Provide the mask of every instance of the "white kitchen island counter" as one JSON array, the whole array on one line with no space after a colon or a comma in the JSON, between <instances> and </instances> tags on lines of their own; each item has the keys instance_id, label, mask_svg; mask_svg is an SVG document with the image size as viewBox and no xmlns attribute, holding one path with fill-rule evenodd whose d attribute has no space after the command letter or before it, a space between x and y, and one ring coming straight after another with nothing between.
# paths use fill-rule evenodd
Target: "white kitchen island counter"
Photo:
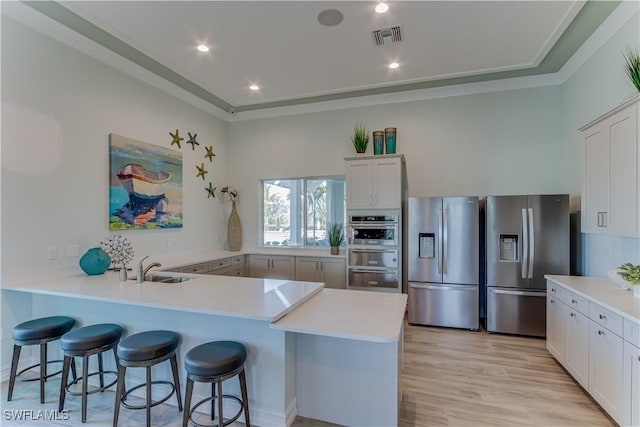
<instances>
[{"instance_id":1,"label":"white kitchen island counter","mask_svg":"<svg viewBox=\"0 0 640 427\"><path fill-rule=\"evenodd\" d=\"M75 298L157 308L269 321L275 321L294 309L323 288L321 283L271 279L263 279L208 275L199 275L179 274L192 279L178 283L144 282L138 285L133 279L121 283L116 272L108 272L103 275L87 276L82 273L23 280L3 285L3 289L22 291L31 293Z\"/></svg>"},{"instance_id":2,"label":"white kitchen island counter","mask_svg":"<svg viewBox=\"0 0 640 427\"><path fill-rule=\"evenodd\" d=\"M247 378L252 421L261 426L288 426L297 414L347 425L366 425L389 426L397 425L400 390L399 383L402 349L402 319L407 296L359 291L324 290L321 283L205 275L180 283L147 282L137 285L135 281L119 282L117 273L89 277L75 271L71 274L7 281L2 284L3 321L57 315L68 315L77 319L79 326L108 322L122 325L126 334L155 329L173 330L181 335L179 365L188 349L204 342L216 340L234 340L244 343L248 347ZM225 381L225 393L240 394L237 381ZM170 379L169 367L159 366L153 375L161 379ZM12 307L24 307L25 298L30 299L31 313L12 313ZM209 389L195 387L194 401L204 398ZM336 330L334 320L339 320L350 332L343 334ZM141 382L144 372L132 372L131 383ZM50 346L51 357L61 358L57 346ZM360 325L370 324L369 333L364 333ZM113 361L105 357L107 368L113 368ZM297 323L308 325L297 330L292 326ZM289 322L279 323L295 313ZM182 386L184 387L184 373L181 365Z\"/></svg>"},{"instance_id":3,"label":"white kitchen island counter","mask_svg":"<svg viewBox=\"0 0 640 427\"><path fill-rule=\"evenodd\" d=\"M270 327L296 333L296 395L298 415L350 426L397 426L401 397L400 377L403 349L403 322L407 299L407 294L400 294L353 290L324 289L297 309Z\"/></svg>"}]
</instances>

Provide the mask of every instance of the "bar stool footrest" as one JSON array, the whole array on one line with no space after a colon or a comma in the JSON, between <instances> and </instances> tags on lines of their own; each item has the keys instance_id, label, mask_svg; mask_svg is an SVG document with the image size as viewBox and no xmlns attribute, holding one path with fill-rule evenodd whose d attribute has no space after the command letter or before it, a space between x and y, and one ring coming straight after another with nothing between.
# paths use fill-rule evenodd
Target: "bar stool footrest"
<instances>
[{"instance_id":1,"label":"bar stool footrest","mask_svg":"<svg viewBox=\"0 0 640 427\"><path fill-rule=\"evenodd\" d=\"M219 396L211 396L200 401L193 406L189 413L189 421L197 427L217 427L219 422L214 419L215 423L209 424L202 424L197 422L192 418L193 414L198 407L205 403L215 401ZM243 408L243 404L242 400L238 397L233 395L223 394L222 397L234 400L240 405L238 412L230 419L223 421L223 426L229 425L237 420L240 416L242 412Z\"/></svg>"},{"instance_id":2,"label":"bar stool footrest","mask_svg":"<svg viewBox=\"0 0 640 427\"><path fill-rule=\"evenodd\" d=\"M102 374L112 374L116 376L116 378L110 383L106 384L102 387L100 387L87 391L87 395L103 391L115 384L116 384L117 380L117 372L115 371L98 371L86 375L89 377ZM83 394L80 392L71 390L72 386L83 380L83 377L79 377L68 384L65 388L66 392L70 395L79 396Z\"/></svg>"},{"instance_id":3,"label":"bar stool footrest","mask_svg":"<svg viewBox=\"0 0 640 427\"><path fill-rule=\"evenodd\" d=\"M32 369L40 366L40 363L38 363L23 369L16 374L16 380L22 382L40 381L40 377L28 378L21 378L21 375L28 371ZM45 380L50 378L61 373L63 369L49 374L45 376ZM54 363L63 363L63 360L50 360L52 361L47 361L47 365Z\"/></svg>"},{"instance_id":4,"label":"bar stool footrest","mask_svg":"<svg viewBox=\"0 0 640 427\"><path fill-rule=\"evenodd\" d=\"M123 407L130 409L138 410L139 409L147 409L146 403L145 405L132 405L126 402L126 400L130 393L142 387L146 387L146 383L142 383L135 386L129 389L121 398L121 402ZM150 407L154 407L155 406L163 403L172 397L175 393L176 389L173 383L169 381L152 381L151 385L159 385L161 384L168 385L172 388L165 397L160 400L151 402Z\"/></svg>"}]
</instances>

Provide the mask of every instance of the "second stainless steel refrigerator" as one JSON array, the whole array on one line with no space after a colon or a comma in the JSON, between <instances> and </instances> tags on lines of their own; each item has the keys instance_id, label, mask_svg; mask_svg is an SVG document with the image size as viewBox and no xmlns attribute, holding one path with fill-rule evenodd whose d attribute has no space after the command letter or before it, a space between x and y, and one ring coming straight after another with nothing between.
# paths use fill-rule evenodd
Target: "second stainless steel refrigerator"
<instances>
[{"instance_id":1,"label":"second stainless steel refrigerator","mask_svg":"<svg viewBox=\"0 0 640 427\"><path fill-rule=\"evenodd\" d=\"M527 196L488 196L486 202L486 223L487 331L545 337L546 321L546 285L545 274L569 275L569 195L529 195Z\"/></svg>"},{"instance_id":2,"label":"second stainless steel refrigerator","mask_svg":"<svg viewBox=\"0 0 640 427\"><path fill-rule=\"evenodd\" d=\"M407 261L408 279L409 323L416 324L465 328L477 330L479 325L479 199L475 197L427 197L423 198L408 198L408 250Z\"/></svg>"}]
</instances>

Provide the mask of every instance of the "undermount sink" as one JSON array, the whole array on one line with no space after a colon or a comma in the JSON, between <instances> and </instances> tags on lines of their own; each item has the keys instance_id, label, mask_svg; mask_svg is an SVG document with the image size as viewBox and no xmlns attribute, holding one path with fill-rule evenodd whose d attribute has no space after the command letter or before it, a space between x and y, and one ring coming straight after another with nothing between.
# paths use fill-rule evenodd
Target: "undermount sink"
<instances>
[{"instance_id":1,"label":"undermount sink","mask_svg":"<svg viewBox=\"0 0 640 427\"><path fill-rule=\"evenodd\" d=\"M155 274L151 274L153 275L148 275L144 277L144 282L170 283L179 283L187 281L192 279L192 277L177 276L171 275ZM135 277L129 280L136 280Z\"/></svg>"},{"instance_id":2,"label":"undermount sink","mask_svg":"<svg viewBox=\"0 0 640 427\"><path fill-rule=\"evenodd\" d=\"M179 283L190 280L192 279L190 277L174 276L154 275L150 275L145 277L144 281L154 282L167 283Z\"/></svg>"}]
</instances>

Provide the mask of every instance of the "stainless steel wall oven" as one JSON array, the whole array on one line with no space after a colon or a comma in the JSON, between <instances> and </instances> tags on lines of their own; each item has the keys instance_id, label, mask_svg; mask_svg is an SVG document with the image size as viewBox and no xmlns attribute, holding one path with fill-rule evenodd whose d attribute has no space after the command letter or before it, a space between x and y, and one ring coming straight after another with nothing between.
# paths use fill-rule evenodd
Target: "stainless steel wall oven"
<instances>
[{"instance_id":1,"label":"stainless steel wall oven","mask_svg":"<svg viewBox=\"0 0 640 427\"><path fill-rule=\"evenodd\" d=\"M348 289L371 290L395 292L401 292L400 230L401 225L400 214L376 214L358 214L348 215Z\"/></svg>"}]
</instances>

